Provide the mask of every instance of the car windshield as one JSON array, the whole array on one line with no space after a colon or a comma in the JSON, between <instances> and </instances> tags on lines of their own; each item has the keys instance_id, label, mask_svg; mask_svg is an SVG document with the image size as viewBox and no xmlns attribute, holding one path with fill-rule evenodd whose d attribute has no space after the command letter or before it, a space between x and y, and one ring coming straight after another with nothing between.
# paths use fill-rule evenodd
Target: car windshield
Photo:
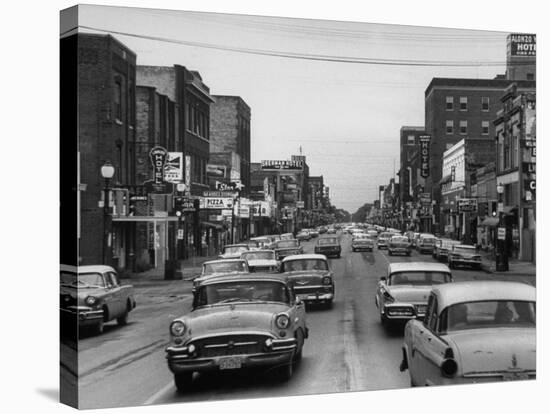
<instances>
[{"instance_id":1,"label":"car windshield","mask_svg":"<svg viewBox=\"0 0 550 414\"><path fill-rule=\"evenodd\" d=\"M244 261L237 261L233 262L206 263L203 266L203 275L208 275L218 273L227 273L246 272L246 266Z\"/></svg>"},{"instance_id":2,"label":"car windshield","mask_svg":"<svg viewBox=\"0 0 550 414\"><path fill-rule=\"evenodd\" d=\"M461 303L449 306L441 312L440 323L440 331L445 332L449 332L468 329L508 327L536 327L536 306L534 302L522 301L494 301L481 301Z\"/></svg>"},{"instance_id":3,"label":"car windshield","mask_svg":"<svg viewBox=\"0 0 550 414\"><path fill-rule=\"evenodd\" d=\"M275 253L272 251L259 251L255 252L250 252L244 253L241 257L246 260L275 260Z\"/></svg>"},{"instance_id":4,"label":"car windshield","mask_svg":"<svg viewBox=\"0 0 550 414\"><path fill-rule=\"evenodd\" d=\"M105 287L103 276L99 273L86 273L78 274L78 277L75 273L69 272L61 272L61 284L64 285L78 286L79 288L94 287Z\"/></svg>"},{"instance_id":5,"label":"car windshield","mask_svg":"<svg viewBox=\"0 0 550 414\"><path fill-rule=\"evenodd\" d=\"M206 285L201 286L197 293L197 299L196 306L213 305L226 303L249 302L279 302L290 303L290 296L287 287L284 283L275 281L232 281Z\"/></svg>"},{"instance_id":6,"label":"car windshield","mask_svg":"<svg viewBox=\"0 0 550 414\"><path fill-rule=\"evenodd\" d=\"M382 233L380 236L380 238L390 238L394 235L391 233Z\"/></svg>"},{"instance_id":7,"label":"car windshield","mask_svg":"<svg viewBox=\"0 0 550 414\"><path fill-rule=\"evenodd\" d=\"M392 243L408 243L408 239L407 237L399 236L393 236L391 240Z\"/></svg>"},{"instance_id":8,"label":"car windshield","mask_svg":"<svg viewBox=\"0 0 550 414\"><path fill-rule=\"evenodd\" d=\"M439 284L451 282L451 278L450 274L444 272L426 271L405 271L403 272L393 273L390 277L389 281L389 285L434 285Z\"/></svg>"},{"instance_id":9,"label":"car windshield","mask_svg":"<svg viewBox=\"0 0 550 414\"><path fill-rule=\"evenodd\" d=\"M291 271L316 270L328 270L328 266L325 260L321 259L302 259L298 260L293 260L284 262L283 265L284 271L290 272Z\"/></svg>"},{"instance_id":10,"label":"car windshield","mask_svg":"<svg viewBox=\"0 0 550 414\"><path fill-rule=\"evenodd\" d=\"M297 240L283 240L285 241L281 241L277 242L277 247L280 248L287 248L298 247L299 245Z\"/></svg>"},{"instance_id":11,"label":"car windshield","mask_svg":"<svg viewBox=\"0 0 550 414\"><path fill-rule=\"evenodd\" d=\"M225 246L224 249L224 254L231 254L244 252L249 250L248 246Z\"/></svg>"},{"instance_id":12,"label":"car windshield","mask_svg":"<svg viewBox=\"0 0 550 414\"><path fill-rule=\"evenodd\" d=\"M453 250L453 252L459 253L463 253L470 254L476 253L476 251L475 247L473 247L459 246L461 247L455 246Z\"/></svg>"},{"instance_id":13,"label":"car windshield","mask_svg":"<svg viewBox=\"0 0 550 414\"><path fill-rule=\"evenodd\" d=\"M321 245L329 245L338 244L338 240L335 238L323 238L318 240L318 244Z\"/></svg>"}]
</instances>

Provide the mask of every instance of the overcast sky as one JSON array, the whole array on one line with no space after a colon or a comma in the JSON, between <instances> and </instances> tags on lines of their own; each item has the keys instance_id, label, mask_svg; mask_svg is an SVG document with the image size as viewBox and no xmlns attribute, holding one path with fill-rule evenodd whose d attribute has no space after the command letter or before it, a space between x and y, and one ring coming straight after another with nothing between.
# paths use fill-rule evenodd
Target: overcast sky
<instances>
[{"instance_id":1,"label":"overcast sky","mask_svg":"<svg viewBox=\"0 0 550 414\"><path fill-rule=\"evenodd\" d=\"M287 159L301 150L306 155L311 175L322 175L330 188L332 203L353 213L360 206L377 198L377 185L386 184L399 167L399 133L401 126L422 126L424 122L424 92L432 77L491 78L505 70L506 37L507 33L405 26L191 12L81 5L79 17L80 32L110 33L136 53L138 65L183 65L192 70L198 70L213 95L240 95L251 108L251 153L254 163L266 159Z\"/></svg>"}]
</instances>

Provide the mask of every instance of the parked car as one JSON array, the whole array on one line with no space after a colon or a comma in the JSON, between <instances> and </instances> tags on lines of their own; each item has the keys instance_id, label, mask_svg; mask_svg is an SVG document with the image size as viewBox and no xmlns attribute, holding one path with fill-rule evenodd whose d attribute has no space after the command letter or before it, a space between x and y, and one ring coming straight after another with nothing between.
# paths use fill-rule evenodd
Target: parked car
<instances>
[{"instance_id":1,"label":"parked car","mask_svg":"<svg viewBox=\"0 0 550 414\"><path fill-rule=\"evenodd\" d=\"M304 254L286 257L281 264L281 271L288 277L288 281L292 286L296 295L306 303L325 303L328 307L332 306L335 292L334 276L329 266L326 256L318 254Z\"/></svg>"},{"instance_id":2,"label":"parked car","mask_svg":"<svg viewBox=\"0 0 550 414\"><path fill-rule=\"evenodd\" d=\"M460 244L460 242L456 240L441 238L436 239L432 256L436 259L442 261L448 262L448 253L450 249L451 249L453 245Z\"/></svg>"},{"instance_id":3,"label":"parked car","mask_svg":"<svg viewBox=\"0 0 550 414\"><path fill-rule=\"evenodd\" d=\"M468 266L479 269L481 268L481 256L478 252L475 246L459 244L457 244L452 246L452 247L448 254L448 263L450 268L455 268L460 265L461 266Z\"/></svg>"},{"instance_id":4,"label":"parked car","mask_svg":"<svg viewBox=\"0 0 550 414\"><path fill-rule=\"evenodd\" d=\"M334 236L325 236L318 239L313 251L317 254L322 254L330 258L330 256L340 258L341 256L341 247L340 242L338 237Z\"/></svg>"},{"instance_id":5,"label":"parked car","mask_svg":"<svg viewBox=\"0 0 550 414\"><path fill-rule=\"evenodd\" d=\"M288 240L282 240L275 242L273 248L276 254L277 260L280 260L287 256L298 254L303 254L303 248L300 244L298 240L292 239Z\"/></svg>"},{"instance_id":6,"label":"parked car","mask_svg":"<svg viewBox=\"0 0 550 414\"><path fill-rule=\"evenodd\" d=\"M430 295L426 318L422 321L410 321L405 328L401 371L408 370L412 386L460 384L530 379L536 379L536 295L534 287L524 283L493 281L471 281L435 286Z\"/></svg>"},{"instance_id":7,"label":"parked car","mask_svg":"<svg viewBox=\"0 0 550 414\"><path fill-rule=\"evenodd\" d=\"M265 250L260 250L245 252L241 254L241 258L247 262L250 272L278 272L279 268L279 264L276 258L275 250Z\"/></svg>"},{"instance_id":8,"label":"parked car","mask_svg":"<svg viewBox=\"0 0 550 414\"><path fill-rule=\"evenodd\" d=\"M411 248L410 243L407 237L398 235L397 236L393 236L390 240L388 244L388 255L400 254L404 254L408 256L412 255L411 254Z\"/></svg>"},{"instance_id":9,"label":"parked car","mask_svg":"<svg viewBox=\"0 0 550 414\"><path fill-rule=\"evenodd\" d=\"M379 311L381 323L385 326L398 322L402 323L411 319L424 318L428 301L429 293L433 286L454 281L450 270L445 264L422 262L389 263L386 276L380 278L375 297L375 303Z\"/></svg>"},{"instance_id":10,"label":"parked car","mask_svg":"<svg viewBox=\"0 0 550 414\"><path fill-rule=\"evenodd\" d=\"M91 328L98 334L103 332L104 324L115 319L122 326L127 324L129 314L136 306L132 285L121 285L117 272L112 267L103 265L69 266L62 265L60 271L60 301L62 326L63 330L78 326L79 328L86 327Z\"/></svg>"},{"instance_id":11,"label":"parked car","mask_svg":"<svg viewBox=\"0 0 550 414\"><path fill-rule=\"evenodd\" d=\"M170 325L170 345L165 349L168 366L174 377L175 386L179 392L184 392L192 385L193 372L216 372L258 367L270 369L282 380L288 380L292 376L295 365L301 359L304 342L308 335L304 303L296 297L284 278L279 275L267 274L251 274L247 277L229 276L204 281L197 289L191 312L176 319Z\"/></svg>"},{"instance_id":12,"label":"parked car","mask_svg":"<svg viewBox=\"0 0 550 414\"><path fill-rule=\"evenodd\" d=\"M434 235L428 233L424 233L419 235L416 245L417 250L422 254L432 254L435 245L435 241L436 239Z\"/></svg>"},{"instance_id":13,"label":"parked car","mask_svg":"<svg viewBox=\"0 0 550 414\"><path fill-rule=\"evenodd\" d=\"M229 259L233 258L237 259L241 257L240 256L242 252L250 250L248 244L247 244L241 243L243 244L238 244L226 245L223 247L221 252L218 257L221 259Z\"/></svg>"},{"instance_id":14,"label":"parked car","mask_svg":"<svg viewBox=\"0 0 550 414\"><path fill-rule=\"evenodd\" d=\"M377 248L380 249L387 248L389 243L389 241L394 235L393 233L389 232L383 232L381 233L380 233L377 239Z\"/></svg>"},{"instance_id":15,"label":"parked car","mask_svg":"<svg viewBox=\"0 0 550 414\"><path fill-rule=\"evenodd\" d=\"M352 237L351 248L353 252L364 250L372 252L374 248L375 242L373 239L366 234L363 234Z\"/></svg>"},{"instance_id":16,"label":"parked car","mask_svg":"<svg viewBox=\"0 0 550 414\"><path fill-rule=\"evenodd\" d=\"M300 241L308 241L312 238L309 232L305 230L301 230L296 236L296 239Z\"/></svg>"}]
</instances>

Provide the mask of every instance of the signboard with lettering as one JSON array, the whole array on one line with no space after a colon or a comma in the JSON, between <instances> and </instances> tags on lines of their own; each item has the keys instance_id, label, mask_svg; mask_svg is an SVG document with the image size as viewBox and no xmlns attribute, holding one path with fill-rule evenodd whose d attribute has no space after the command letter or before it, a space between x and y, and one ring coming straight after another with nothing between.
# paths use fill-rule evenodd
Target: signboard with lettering
<instances>
[{"instance_id":1,"label":"signboard with lettering","mask_svg":"<svg viewBox=\"0 0 550 414\"><path fill-rule=\"evenodd\" d=\"M183 153L179 152L168 152L166 163L164 169L164 179L166 182L179 183L183 180Z\"/></svg>"},{"instance_id":2,"label":"signboard with lettering","mask_svg":"<svg viewBox=\"0 0 550 414\"><path fill-rule=\"evenodd\" d=\"M536 34L523 34L517 33L515 34L510 34L508 37L508 47L509 55L515 57L536 57Z\"/></svg>"},{"instance_id":3,"label":"signboard with lettering","mask_svg":"<svg viewBox=\"0 0 550 414\"><path fill-rule=\"evenodd\" d=\"M303 160L261 160L261 170L303 170Z\"/></svg>"},{"instance_id":4,"label":"signboard with lettering","mask_svg":"<svg viewBox=\"0 0 550 414\"><path fill-rule=\"evenodd\" d=\"M497 239L500 240L505 240L506 238L506 228L504 227L498 227Z\"/></svg>"},{"instance_id":5,"label":"signboard with lettering","mask_svg":"<svg viewBox=\"0 0 550 414\"><path fill-rule=\"evenodd\" d=\"M226 171L227 167L224 165L211 164L207 164L207 168L206 172L208 176L222 177L220 178L226 177Z\"/></svg>"},{"instance_id":6,"label":"signboard with lettering","mask_svg":"<svg viewBox=\"0 0 550 414\"><path fill-rule=\"evenodd\" d=\"M426 178L430 175L430 147L431 135L419 135L421 159L420 170L421 177Z\"/></svg>"},{"instance_id":7,"label":"signboard with lettering","mask_svg":"<svg viewBox=\"0 0 550 414\"><path fill-rule=\"evenodd\" d=\"M236 194L236 192L230 191L213 191L207 190L209 191L203 191L203 196L206 197L223 197L221 198L234 197Z\"/></svg>"},{"instance_id":8,"label":"signboard with lettering","mask_svg":"<svg viewBox=\"0 0 550 414\"><path fill-rule=\"evenodd\" d=\"M431 205L431 193L426 193L426 192L424 193L420 193L419 197L420 199L420 203L423 205Z\"/></svg>"},{"instance_id":9,"label":"signboard with lettering","mask_svg":"<svg viewBox=\"0 0 550 414\"><path fill-rule=\"evenodd\" d=\"M207 197L200 199L200 209L231 209L233 206L233 200L234 199L230 198Z\"/></svg>"},{"instance_id":10,"label":"signboard with lettering","mask_svg":"<svg viewBox=\"0 0 550 414\"><path fill-rule=\"evenodd\" d=\"M191 156L187 155L185 157L185 183L187 187L188 194L191 190Z\"/></svg>"},{"instance_id":11,"label":"signboard with lettering","mask_svg":"<svg viewBox=\"0 0 550 414\"><path fill-rule=\"evenodd\" d=\"M478 207L477 199L473 198L464 198L462 199L458 199L458 210L460 213L465 212L477 212L477 205Z\"/></svg>"}]
</instances>

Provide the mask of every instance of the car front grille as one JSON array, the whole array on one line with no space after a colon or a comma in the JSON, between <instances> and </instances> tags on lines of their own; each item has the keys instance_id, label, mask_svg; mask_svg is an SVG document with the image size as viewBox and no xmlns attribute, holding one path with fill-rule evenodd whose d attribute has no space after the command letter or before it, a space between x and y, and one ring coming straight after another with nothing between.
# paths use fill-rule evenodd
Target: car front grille
<instances>
[{"instance_id":1,"label":"car front grille","mask_svg":"<svg viewBox=\"0 0 550 414\"><path fill-rule=\"evenodd\" d=\"M77 299L69 294L61 294L60 299L60 305L62 309L66 309L72 307L77 306Z\"/></svg>"},{"instance_id":2,"label":"car front grille","mask_svg":"<svg viewBox=\"0 0 550 414\"><path fill-rule=\"evenodd\" d=\"M196 346L198 357L213 357L233 355L241 355L261 353L264 349L265 340L269 337L265 335L227 335L218 337L205 338L195 341L189 342Z\"/></svg>"}]
</instances>

